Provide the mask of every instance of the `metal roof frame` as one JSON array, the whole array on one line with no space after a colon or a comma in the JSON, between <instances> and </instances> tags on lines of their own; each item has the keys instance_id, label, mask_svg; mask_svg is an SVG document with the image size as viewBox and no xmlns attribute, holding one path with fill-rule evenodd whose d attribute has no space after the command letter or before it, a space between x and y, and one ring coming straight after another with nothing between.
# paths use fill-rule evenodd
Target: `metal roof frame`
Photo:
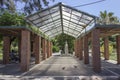
<instances>
[{"instance_id":1,"label":"metal roof frame","mask_svg":"<svg viewBox=\"0 0 120 80\"><path fill-rule=\"evenodd\" d=\"M55 5L42 10L43 11L39 11L26 17L26 20L30 23L34 25L40 29L40 30L51 38L55 37L55 36L60 34L63 33L70 35L76 38L80 35L83 30L90 24L91 24L91 22L95 21L96 17L96 16L91 15L82 11L76 9L72 7L65 5L61 3L59 3Z\"/></svg>"}]
</instances>

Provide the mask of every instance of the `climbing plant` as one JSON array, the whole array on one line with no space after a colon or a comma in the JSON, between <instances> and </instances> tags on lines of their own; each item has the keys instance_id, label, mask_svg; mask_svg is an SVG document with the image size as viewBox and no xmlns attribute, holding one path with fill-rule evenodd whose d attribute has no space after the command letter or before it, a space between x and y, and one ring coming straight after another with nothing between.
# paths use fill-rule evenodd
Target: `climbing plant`
<instances>
[{"instance_id":1,"label":"climbing plant","mask_svg":"<svg viewBox=\"0 0 120 80\"><path fill-rule=\"evenodd\" d=\"M6 12L3 13L0 17L0 26L25 26L26 25L26 21L24 19L24 14L16 13L12 14L6 11Z\"/></svg>"}]
</instances>

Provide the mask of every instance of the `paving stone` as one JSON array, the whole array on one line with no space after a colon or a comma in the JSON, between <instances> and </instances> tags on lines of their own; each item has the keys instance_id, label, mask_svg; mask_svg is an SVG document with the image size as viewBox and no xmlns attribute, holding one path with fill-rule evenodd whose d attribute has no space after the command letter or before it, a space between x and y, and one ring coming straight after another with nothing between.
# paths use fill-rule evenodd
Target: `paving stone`
<instances>
[{"instance_id":1,"label":"paving stone","mask_svg":"<svg viewBox=\"0 0 120 80\"><path fill-rule=\"evenodd\" d=\"M116 79L120 80L119 76L120 74L120 66L104 61L102 61L102 71L101 73L97 73L93 72L92 68L92 64L85 65L82 60L81 62L80 60L75 58L76 57L68 56L53 56L48 59L44 61L39 64L35 65L33 61L30 65L30 69L31 67L30 71L24 73L20 71L20 64L12 64L4 65L0 65L0 79L4 79L5 78L7 80L7 79L16 80L14 79L20 80L18 79L23 80L118 80ZM5 77L5 75L9 75L8 77ZM4 74L4 77L1 76L3 76ZM20 77L15 77L18 76ZM119 75L116 75L117 74Z\"/></svg>"}]
</instances>

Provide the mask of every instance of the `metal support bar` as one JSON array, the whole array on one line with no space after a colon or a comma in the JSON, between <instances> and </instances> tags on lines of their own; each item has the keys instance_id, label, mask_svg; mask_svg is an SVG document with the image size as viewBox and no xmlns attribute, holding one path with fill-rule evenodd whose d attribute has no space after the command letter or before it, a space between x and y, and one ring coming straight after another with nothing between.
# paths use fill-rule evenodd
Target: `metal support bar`
<instances>
[{"instance_id":1,"label":"metal support bar","mask_svg":"<svg viewBox=\"0 0 120 80\"><path fill-rule=\"evenodd\" d=\"M61 23L62 31L64 34L63 25L63 19L62 8L62 3L60 3L59 9L60 7L60 11Z\"/></svg>"}]
</instances>

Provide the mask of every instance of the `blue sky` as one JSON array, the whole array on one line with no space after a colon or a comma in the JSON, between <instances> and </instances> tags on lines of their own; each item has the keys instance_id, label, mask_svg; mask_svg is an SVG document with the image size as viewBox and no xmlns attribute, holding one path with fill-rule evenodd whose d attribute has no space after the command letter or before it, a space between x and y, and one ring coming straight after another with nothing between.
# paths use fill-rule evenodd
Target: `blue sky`
<instances>
[{"instance_id":1,"label":"blue sky","mask_svg":"<svg viewBox=\"0 0 120 80\"><path fill-rule=\"evenodd\" d=\"M117 15L120 19L120 0L105 0L105 1L98 3L86 6L78 7L75 8L82 11L83 11L96 16L99 16L100 11L104 11L105 10L109 12L113 12L116 17ZM95 2L96 1L100 1L98 0L55 0L53 3L51 0L49 6L51 6L59 2L61 2L72 7L74 6L81 5L88 3ZM20 8L21 5L17 6Z\"/></svg>"},{"instance_id":2,"label":"blue sky","mask_svg":"<svg viewBox=\"0 0 120 80\"><path fill-rule=\"evenodd\" d=\"M108 0L98 3L86 6L80 7L75 7L78 9L83 11L94 15L99 16L100 11L108 10L106 11L111 12L115 13L113 14L119 17L120 19L120 0ZM59 2L62 2L66 4L67 5L71 6L75 6L84 4L93 2L98 1L100 0L55 0L55 2L50 2L49 6L50 5L51 5L55 4Z\"/></svg>"}]
</instances>

